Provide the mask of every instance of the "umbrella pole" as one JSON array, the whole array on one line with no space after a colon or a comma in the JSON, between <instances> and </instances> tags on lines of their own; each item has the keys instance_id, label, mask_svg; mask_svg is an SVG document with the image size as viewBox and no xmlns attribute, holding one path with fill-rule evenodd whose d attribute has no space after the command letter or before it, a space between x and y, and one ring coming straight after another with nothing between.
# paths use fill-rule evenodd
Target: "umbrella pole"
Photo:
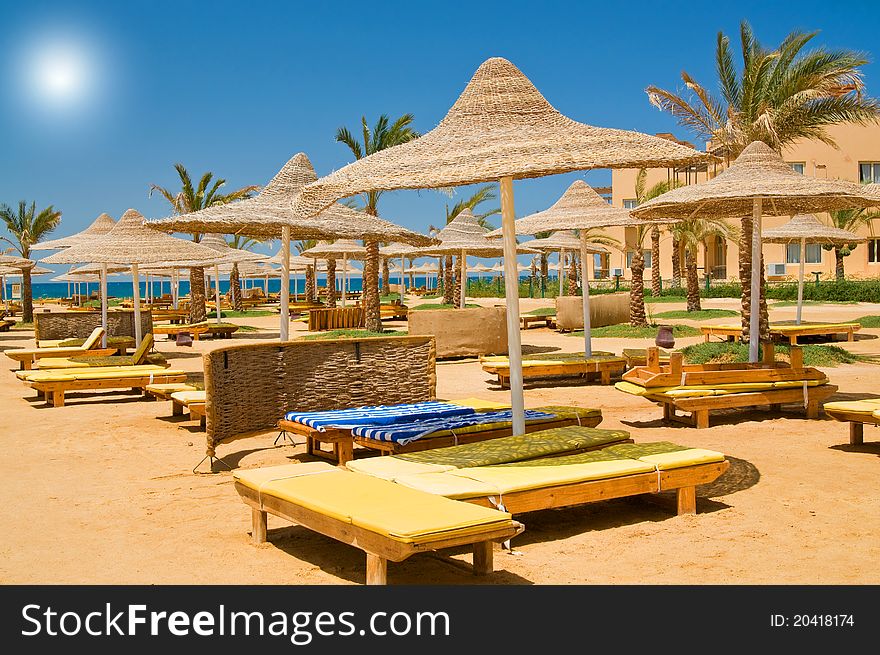
<instances>
[{"instance_id":1,"label":"umbrella pole","mask_svg":"<svg viewBox=\"0 0 880 655\"><path fill-rule=\"evenodd\" d=\"M102 339L102 348L107 348L108 335L107 334L108 319L107 282L107 267L106 263L102 263L100 273L100 289L101 301L102 327L104 331Z\"/></svg>"},{"instance_id":2,"label":"umbrella pole","mask_svg":"<svg viewBox=\"0 0 880 655\"><path fill-rule=\"evenodd\" d=\"M505 177L500 180L502 219L503 250L504 258L507 330L512 418L512 435L525 434L524 401L519 306L519 294L517 270L514 201L512 177Z\"/></svg>"},{"instance_id":3,"label":"umbrella pole","mask_svg":"<svg viewBox=\"0 0 880 655\"><path fill-rule=\"evenodd\" d=\"M142 339L141 313L138 264L131 264L131 272L133 281L134 307L135 348L139 347ZM106 307L106 300L102 300L102 307ZM106 294L103 295L106 299Z\"/></svg>"},{"instance_id":4,"label":"umbrella pole","mask_svg":"<svg viewBox=\"0 0 880 655\"><path fill-rule=\"evenodd\" d=\"M178 272L175 267L172 271L172 275L170 285L171 285L172 305L173 309L178 310L178 299L179 295L178 282Z\"/></svg>"},{"instance_id":5,"label":"umbrella pole","mask_svg":"<svg viewBox=\"0 0 880 655\"><path fill-rule=\"evenodd\" d=\"M465 250L462 250L460 255L461 263L461 281L460 304L460 309L464 309L466 305L467 271L467 263Z\"/></svg>"},{"instance_id":6,"label":"umbrella pole","mask_svg":"<svg viewBox=\"0 0 880 655\"><path fill-rule=\"evenodd\" d=\"M805 238L801 238L800 243L799 279L798 280L798 299L796 321L796 325L801 325L802 319L803 292L804 284L805 262L805 247L806 243Z\"/></svg>"},{"instance_id":7,"label":"umbrella pole","mask_svg":"<svg viewBox=\"0 0 880 655\"><path fill-rule=\"evenodd\" d=\"M220 288L220 278L219 265L215 263L214 267L215 277L215 293L216 315L216 322L218 325L221 324L221 311Z\"/></svg>"},{"instance_id":8,"label":"umbrella pole","mask_svg":"<svg viewBox=\"0 0 880 655\"><path fill-rule=\"evenodd\" d=\"M289 336L289 291L290 269L290 227L285 225L282 229L281 243L282 251L282 275L280 291L280 341L287 341Z\"/></svg>"},{"instance_id":9,"label":"umbrella pole","mask_svg":"<svg viewBox=\"0 0 880 655\"><path fill-rule=\"evenodd\" d=\"M589 291L587 263L587 237L586 230L580 230L581 258L581 273L582 281L584 336L584 351L586 359L592 357L591 334L591 321L589 301Z\"/></svg>"},{"instance_id":10,"label":"umbrella pole","mask_svg":"<svg viewBox=\"0 0 880 655\"><path fill-rule=\"evenodd\" d=\"M346 306L347 272L347 254L343 253L342 289L341 304L342 308Z\"/></svg>"},{"instance_id":11,"label":"umbrella pole","mask_svg":"<svg viewBox=\"0 0 880 655\"><path fill-rule=\"evenodd\" d=\"M754 363L759 362L760 318L760 301L761 265L761 232L762 198L755 198L753 202L752 258L749 339L749 362Z\"/></svg>"},{"instance_id":12,"label":"umbrella pole","mask_svg":"<svg viewBox=\"0 0 880 655\"><path fill-rule=\"evenodd\" d=\"M563 296L563 282L565 267L564 261L565 259L565 249L559 251L558 270L558 281L559 285L558 296Z\"/></svg>"},{"instance_id":13,"label":"umbrella pole","mask_svg":"<svg viewBox=\"0 0 880 655\"><path fill-rule=\"evenodd\" d=\"M401 305L405 303L405 277L404 272L405 262L405 258L401 256L401 266L399 280L400 278L400 303Z\"/></svg>"}]
</instances>

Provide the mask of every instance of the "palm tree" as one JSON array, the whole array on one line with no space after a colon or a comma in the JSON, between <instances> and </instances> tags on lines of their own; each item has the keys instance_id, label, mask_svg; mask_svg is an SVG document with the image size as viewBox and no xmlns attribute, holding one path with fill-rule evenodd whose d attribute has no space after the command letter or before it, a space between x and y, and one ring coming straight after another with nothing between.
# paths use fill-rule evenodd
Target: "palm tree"
<instances>
[{"instance_id":1,"label":"palm tree","mask_svg":"<svg viewBox=\"0 0 880 655\"><path fill-rule=\"evenodd\" d=\"M831 223L834 227L856 233L860 227L865 226L872 230L872 220L880 217L880 213L875 209L860 208L856 209L837 210L830 212ZM856 243L842 245L828 246L823 245L823 249L834 250L836 265L836 280L841 281L845 280L844 258L850 255L852 251L857 245Z\"/></svg>"},{"instance_id":2,"label":"palm tree","mask_svg":"<svg viewBox=\"0 0 880 655\"><path fill-rule=\"evenodd\" d=\"M228 193L221 193L221 189L225 186L226 180L222 178L215 179L212 172L204 173L194 188L191 176L183 164L177 162L174 166L181 185L181 190L175 193L164 187L150 183L149 197L152 197L153 192L157 192L165 198L171 206L174 214L186 214L212 206L224 204L249 197L261 187L257 185L249 185ZM190 323L206 321L205 300L205 288L204 267L190 268ZM201 234L193 234L193 241L200 242Z\"/></svg>"},{"instance_id":3,"label":"palm tree","mask_svg":"<svg viewBox=\"0 0 880 655\"><path fill-rule=\"evenodd\" d=\"M404 114L392 123L387 115L382 114L371 130L368 126L366 118L362 116L361 128L363 140L362 144L346 127L337 128L336 141L345 144L357 160L385 149L417 139L420 134L410 127L415 117L411 114ZM363 290L363 303L365 311L366 330L382 332L379 304L378 277L379 263L378 242L366 242L367 256L364 269ZM371 191L362 196L362 210L368 214L378 216L378 201L383 191Z\"/></svg>"},{"instance_id":4,"label":"palm tree","mask_svg":"<svg viewBox=\"0 0 880 655\"><path fill-rule=\"evenodd\" d=\"M304 292L306 303L314 303L316 299L316 281L315 276L316 272L311 265L306 265L306 275ZM300 254L316 246L318 242L314 239L303 239L295 242L295 247L298 253Z\"/></svg>"},{"instance_id":5,"label":"palm tree","mask_svg":"<svg viewBox=\"0 0 880 655\"><path fill-rule=\"evenodd\" d=\"M238 263L233 263L230 274L230 293L232 306L235 311L243 311L244 307L242 301L241 286L239 274ZM236 249L251 250L260 240L238 234L231 237L228 241L229 246Z\"/></svg>"},{"instance_id":6,"label":"palm tree","mask_svg":"<svg viewBox=\"0 0 880 655\"><path fill-rule=\"evenodd\" d=\"M641 204L682 185L676 180L661 181L646 189L647 177L647 172L646 168L641 168L637 175L635 186L636 203ZM657 297L661 295L662 287L661 269L659 264L660 260L660 228L655 224L651 229L652 280L651 284L652 296ZM678 241L674 236L673 241L673 280L676 276L675 271L676 265L680 258Z\"/></svg>"},{"instance_id":7,"label":"palm tree","mask_svg":"<svg viewBox=\"0 0 880 655\"><path fill-rule=\"evenodd\" d=\"M722 219L699 219L695 218L679 222L671 226L671 230L684 249L687 295L687 312L701 311L699 283L697 272L697 250L699 245L704 244L706 240L712 237L729 238L735 234L735 228Z\"/></svg>"},{"instance_id":8,"label":"palm tree","mask_svg":"<svg viewBox=\"0 0 880 655\"><path fill-rule=\"evenodd\" d=\"M476 211L478 206L486 202L493 200L497 197L492 184L488 184L480 187L467 198L460 200L450 208L449 203L445 205L445 225L447 225L466 209L470 210L481 226L487 229L495 229L488 221L488 217L501 213L500 206L484 212ZM443 304L451 304L458 309L460 303L455 300L456 289L457 285L454 279L459 274L454 270L461 267L453 267L453 255L446 255L441 261L443 284ZM429 234L435 234L442 229L429 224Z\"/></svg>"},{"instance_id":9,"label":"palm tree","mask_svg":"<svg viewBox=\"0 0 880 655\"><path fill-rule=\"evenodd\" d=\"M794 31L788 35L776 49L768 49L757 41L749 24L743 21L740 27L742 63L739 69L735 64L728 37L719 31L716 41L715 64L721 98L715 97L685 71L680 75L689 93L687 97L653 86L646 89L650 102L662 110L668 111L696 135L709 140L728 161L734 159L751 141L762 140L778 152L798 139L814 139L836 146L826 129L830 125L845 123L869 124L880 117L880 103L865 94L861 68L868 61L862 54L847 49L829 50L823 47L804 50L818 33ZM743 290L742 299L744 331L747 332L750 302L751 250L751 220L749 216L742 221L741 228L739 272ZM766 324L766 301L762 294L761 322ZM762 340L770 336L761 331Z\"/></svg>"},{"instance_id":10,"label":"palm tree","mask_svg":"<svg viewBox=\"0 0 880 655\"><path fill-rule=\"evenodd\" d=\"M51 205L37 213L35 201L28 206L26 201L20 201L16 212L6 204L0 204L0 216L5 224L7 230L13 238L0 237L1 240L9 244L21 257L29 259L31 247L46 237L59 225L62 211L58 211ZM31 269L22 269L22 322L29 323L33 321L33 309Z\"/></svg>"}]
</instances>

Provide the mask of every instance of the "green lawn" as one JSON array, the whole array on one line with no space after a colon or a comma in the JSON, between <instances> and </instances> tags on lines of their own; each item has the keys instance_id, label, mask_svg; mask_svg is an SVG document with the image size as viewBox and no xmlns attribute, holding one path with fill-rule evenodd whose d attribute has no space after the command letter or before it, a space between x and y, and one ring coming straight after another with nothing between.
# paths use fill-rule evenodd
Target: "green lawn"
<instances>
[{"instance_id":1,"label":"green lawn","mask_svg":"<svg viewBox=\"0 0 880 655\"><path fill-rule=\"evenodd\" d=\"M652 339L656 338L658 330L657 326L651 327L633 327L628 324L619 324L604 327L592 328L591 333L592 337L647 339ZM687 325L674 325L672 334L676 337L684 337L697 336L701 334L700 329ZM571 336L584 337L583 329L575 332L567 333Z\"/></svg>"},{"instance_id":2,"label":"green lawn","mask_svg":"<svg viewBox=\"0 0 880 655\"><path fill-rule=\"evenodd\" d=\"M845 301L815 300L804 300L802 304L805 305L853 305L858 304L858 301ZM796 300L785 300L781 301L771 301L771 307L786 307L797 306L798 304Z\"/></svg>"},{"instance_id":3,"label":"green lawn","mask_svg":"<svg viewBox=\"0 0 880 655\"><path fill-rule=\"evenodd\" d=\"M868 315L857 319L853 322L859 323L862 327L871 328L880 328L880 316L876 315Z\"/></svg>"},{"instance_id":4,"label":"green lawn","mask_svg":"<svg viewBox=\"0 0 880 655\"><path fill-rule=\"evenodd\" d=\"M700 320L734 316L739 316L740 312L732 310L722 309L704 309L704 310L689 312L685 310L678 310L670 311L654 314L654 318L688 319L695 320Z\"/></svg>"},{"instance_id":5,"label":"green lawn","mask_svg":"<svg viewBox=\"0 0 880 655\"><path fill-rule=\"evenodd\" d=\"M543 307L525 313L528 315L543 316L551 316L556 314L556 310L555 307Z\"/></svg>"},{"instance_id":6,"label":"green lawn","mask_svg":"<svg viewBox=\"0 0 880 655\"><path fill-rule=\"evenodd\" d=\"M364 330L332 330L323 333L304 336L300 338L303 340L319 340L342 339L369 338L396 336L407 336L407 331L386 331L381 333Z\"/></svg>"},{"instance_id":7,"label":"green lawn","mask_svg":"<svg viewBox=\"0 0 880 655\"><path fill-rule=\"evenodd\" d=\"M692 364L717 363L733 363L748 362L749 356L749 349L748 344L725 342L712 342L695 344L681 349L687 363ZM804 358L804 364L808 366L825 367L834 367L840 364L848 364L863 361L874 361L870 358L854 354L838 346L826 345L803 345L802 347ZM776 360L788 361L790 349L788 345L775 345Z\"/></svg>"},{"instance_id":8,"label":"green lawn","mask_svg":"<svg viewBox=\"0 0 880 655\"><path fill-rule=\"evenodd\" d=\"M656 297L650 296L646 296L644 299L646 303L654 304L661 303L686 303L687 300L685 296L660 296Z\"/></svg>"}]
</instances>

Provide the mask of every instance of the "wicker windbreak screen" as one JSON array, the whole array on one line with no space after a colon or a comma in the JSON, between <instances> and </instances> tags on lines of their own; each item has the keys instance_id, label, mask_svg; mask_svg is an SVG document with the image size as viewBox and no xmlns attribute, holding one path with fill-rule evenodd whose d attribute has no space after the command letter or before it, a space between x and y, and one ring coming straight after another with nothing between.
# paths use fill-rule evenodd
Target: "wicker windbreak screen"
<instances>
[{"instance_id":1,"label":"wicker windbreak screen","mask_svg":"<svg viewBox=\"0 0 880 655\"><path fill-rule=\"evenodd\" d=\"M36 341L65 339L84 338L88 337L95 328L101 326L101 311L72 311L70 312L35 312L34 316L35 334ZM134 325L133 310L110 310L108 314L108 336L127 336L134 337ZM141 310L141 316L142 334L152 333L152 315L150 310Z\"/></svg>"},{"instance_id":2,"label":"wicker windbreak screen","mask_svg":"<svg viewBox=\"0 0 880 655\"><path fill-rule=\"evenodd\" d=\"M217 443L250 433L272 429L286 412L351 408L357 406L416 402L434 399L436 390L434 337L381 337L375 338L256 344L219 348L204 355L205 384L207 400L206 423L209 455Z\"/></svg>"}]
</instances>

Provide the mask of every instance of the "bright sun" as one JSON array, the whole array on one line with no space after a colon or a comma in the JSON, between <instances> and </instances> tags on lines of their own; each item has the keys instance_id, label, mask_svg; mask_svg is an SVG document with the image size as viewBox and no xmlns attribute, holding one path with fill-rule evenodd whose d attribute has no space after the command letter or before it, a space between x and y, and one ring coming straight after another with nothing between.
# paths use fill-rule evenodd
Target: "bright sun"
<instances>
[{"instance_id":1,"label":"bright sun","mask_svg":"<svg viewBox=\"0 0 880 655\"><path fill-rule=\"evenodd\" d=\"M32 47L26 58L26 78L33 94L40 102L57 107L68 106L78 103L86 98L94 81L94 63L86 46L73 40L46 40Z\"/></svg>"}]
</instances>

